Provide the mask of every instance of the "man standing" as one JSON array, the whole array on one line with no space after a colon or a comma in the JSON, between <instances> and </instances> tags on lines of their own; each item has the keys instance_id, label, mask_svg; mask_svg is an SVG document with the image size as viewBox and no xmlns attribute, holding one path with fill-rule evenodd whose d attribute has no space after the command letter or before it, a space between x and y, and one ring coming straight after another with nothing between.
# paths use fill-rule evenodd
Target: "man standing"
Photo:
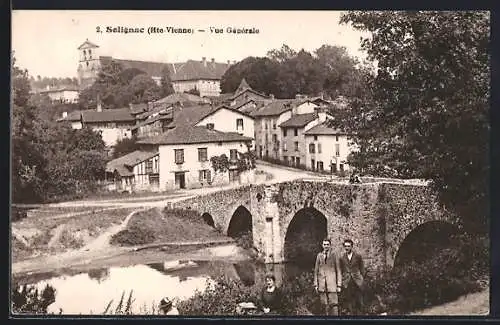
<instances>
[{"instance_id":1,"label":"man standing","mask_svg":"<svg viewBox=\"0 0 500 325\"><path fill-rule=\"evenodd\" d=\"M353 241L350 239L346 239L343 244L345 252L340 259L340 264L342 275L342 282L343 286L342 301L343 308L345 308L350 315L354 315L363 313L363 290L365 270L362 256L353 251Z\"/></svg>"},{"instance_id":2,"label":"man standing","mask_svg":"<svg viewBox=\"0 0 500 325\"><path fill-rule=\"evenodd\" d=\"M321 302L324 308L326 315L332 315L339 316L338 301L338 294L341 289L341 281L342 279L340 265L338 258L331 250L331 239L324 239L322 243L323 251L317 254L314 272L314 285L315 291L319 293Z\"/></svg>"}]
</instances>

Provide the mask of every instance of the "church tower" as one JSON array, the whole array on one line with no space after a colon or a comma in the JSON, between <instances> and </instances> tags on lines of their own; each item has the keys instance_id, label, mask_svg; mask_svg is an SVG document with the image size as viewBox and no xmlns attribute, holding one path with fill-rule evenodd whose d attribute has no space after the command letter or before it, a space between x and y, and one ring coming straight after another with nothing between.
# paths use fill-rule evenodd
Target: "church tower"
<instances>
[{"instance_id":1,"label":"church tower","mask_svg":"<svg viewBox=\"0 0 500 325\"><path fill-rule=\"evenodd\" d=\"M93 43L86 39L86 41L78 47L79 55L79 62L77 71L78 73L78 78L80 89L88 88L94 81L97 77L97 74L100 68L99 51L99 46Z\"/></svg>"}]
</instances>

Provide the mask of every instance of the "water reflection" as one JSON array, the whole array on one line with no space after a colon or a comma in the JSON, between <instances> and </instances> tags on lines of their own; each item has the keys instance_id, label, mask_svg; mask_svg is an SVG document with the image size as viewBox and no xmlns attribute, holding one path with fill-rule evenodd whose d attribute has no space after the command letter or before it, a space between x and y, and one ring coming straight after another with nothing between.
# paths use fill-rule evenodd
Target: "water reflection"
<instances>
[{"instance_id":1,"label":"water reflection","mask_svg":"<svg viewBox=\"0 0 500 325\"><path fill-rule=\"evenodd\" d=\"M37 287L42 288L49 284L56 288L56 302L49 307L49 311L58 313L60 307L64 314L99 314L103 312L107 304L112 300L115 307L124 290L127 296L132 289L135 302L133 311L137 313L151 309L162 297L166 296L183 300L193 296L197 290L203 291L206 287L208 281L222 275L240 281L245 285L262 287L264 283L264 274L273 273L279 286L308 270L299 268L292 264L278 264L270 265L258 264L253 261L246 261L235 264L218 261L177 261L167 263L163 262L119 268L97 269L82 274L59 276L37 282Z\"/></svg>"}]
</instances>

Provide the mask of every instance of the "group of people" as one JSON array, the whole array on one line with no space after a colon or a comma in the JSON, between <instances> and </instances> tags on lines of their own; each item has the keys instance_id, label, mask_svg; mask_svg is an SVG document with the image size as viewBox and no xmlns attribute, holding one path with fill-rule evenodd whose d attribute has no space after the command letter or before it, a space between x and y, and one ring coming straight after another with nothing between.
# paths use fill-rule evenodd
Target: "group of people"
<instances>
[{"instance_id":1,"label":"group of people","mask_svg":"<svg viewBox=\"0 0 500 325\"><path fill-rule=\"evenodd\" d=\"M322 251L317 254L314 269L314 290L319 296L322 308L322 314L331 316L350 315L358 315L363 313L363 291L365 271L363 259L360 254L353 250L354 242L350 239L344 240L343 244L344 252L337 255L332 248L332 244L330 238L325 238L322 242ZM265 285L261 291L259 307L252 305L249 309L258 309L257 314L280 314L282 311L282 292L276 285L276 280L274 275L268 274L265 278ZM168 298L163 298L159 306L161 311L166 315L179 315L179 312Z\"/></svg>"},{"instance_id":2,"label":"group of people","mask_svg":"<svg viewBox=\"0 0 500 325\"><path fill-rule=\"evenodd\" d=\"M330 239L327 238L322 241L322 246L323 250L317 254L314 270L314 278L313 283L315 292L319 295L319 299L322 307L322 314L333 316L348 315L358 315L363 313L363 291L365 271L363 257L352 249L354 244L351 239L344 240L343 244L344 252L338 255L333 251ZM272 275L267 275L265 279L266 283L261 292L261 297L260 308L264 314L280 314L282 305L282 297L280 289L276 285L275 277Z\"/></svg>"}]
</instances>

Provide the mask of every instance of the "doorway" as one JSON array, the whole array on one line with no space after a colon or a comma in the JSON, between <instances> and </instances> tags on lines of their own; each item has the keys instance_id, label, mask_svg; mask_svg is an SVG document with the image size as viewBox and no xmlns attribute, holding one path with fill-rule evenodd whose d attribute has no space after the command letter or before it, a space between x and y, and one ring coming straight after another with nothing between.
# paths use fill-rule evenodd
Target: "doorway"
<instances>
[{"instance_id":1,"label":"doorway","mask_svg":"<svg viewBox=\"0 0 500 325\"><path fill-rule=\"evenodd\" d=\"M185 189L185 172L176 172L175 175L175 185L177 189Z\"/></svg>"}]
</instances>

